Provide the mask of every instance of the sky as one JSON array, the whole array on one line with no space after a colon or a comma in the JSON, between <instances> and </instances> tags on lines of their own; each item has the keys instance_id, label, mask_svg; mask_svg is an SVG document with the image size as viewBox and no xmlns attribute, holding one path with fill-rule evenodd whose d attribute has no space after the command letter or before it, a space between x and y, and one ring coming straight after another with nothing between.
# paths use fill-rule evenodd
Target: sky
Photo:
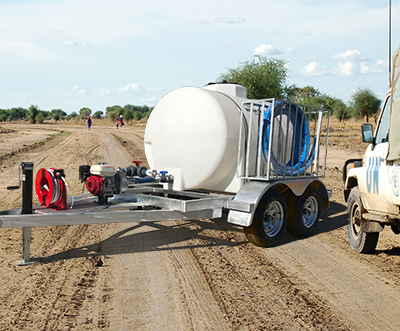
<instances>
[{"instance_id":1,"label":"sky","mask_svg":"<svg viewBox=\"0 0 400 331\"><path fill-rule=\"evenodd\" d=\"M389 1L381 0L280 0L228 0L167 0L0 0L0 109L36 105L43 110L61 109L67 113L77 112L84 107L105 112L107 106L130 104L154 106L166 93L183 86L202 87L214 81L229 68L234 68L257 55L286 60L289 74L287 84L302 87L310 85L331 96L348 102L352 93L359 88L369 88L382 100L388 88L389 70L388 33ZM400 45L400 0L392 0L392 54Z\"/></svg>"}]
</instances>

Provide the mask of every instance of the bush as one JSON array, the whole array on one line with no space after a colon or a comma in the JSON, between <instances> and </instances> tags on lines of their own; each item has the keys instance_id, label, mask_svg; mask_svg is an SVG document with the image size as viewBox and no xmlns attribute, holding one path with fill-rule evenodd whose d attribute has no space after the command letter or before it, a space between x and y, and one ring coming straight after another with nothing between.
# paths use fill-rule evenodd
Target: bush
<instances>
[{"instance_id":1,"label":"bush","mask_svg":"<svg viewBox=\"0 0 400 331\"><path fill-rule=\"evenodd\" d=\"M44 113L40 112L36 115L36 119L35 117L37 123L43 124L44 118L43 114Z\"/></svg>"}]
</instances>

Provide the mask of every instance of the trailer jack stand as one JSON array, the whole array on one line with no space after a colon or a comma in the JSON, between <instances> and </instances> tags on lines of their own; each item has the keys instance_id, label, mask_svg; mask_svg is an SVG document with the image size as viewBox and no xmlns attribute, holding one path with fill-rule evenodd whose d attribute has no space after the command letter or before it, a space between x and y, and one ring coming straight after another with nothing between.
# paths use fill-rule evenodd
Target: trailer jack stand
<instances>
[{"instance_id":1,"label":"trailer jack stand","mask_svg":"<svg viewBox=\"0 0 400 331\"><path fill-rule=\"evenodd\" d=\"M20 266L27 266L31 264L39 262L35 258L30 256L30 245L32 240L31 233L31 227L23 227L22 230L22 238L23 246L22 259L20 260L13 261L14 264Z\"/></svg>"},{"instance_id":2,"label":"trailer jack stand","mask_svg":"<svg viewBox=\"0 0 400 331\"><path fill-rule=\"evenodd\" d=\"M33 186L33 162L23 162L20 166L22 169L22 205L21 214L32 214L33 212L32 202ZM23 245L22 260L13 261L16 265L23 266L29 265L36 262L34 258L30 256L31 232L31 227L22 227L22 237ZM18 186L7 187L7 189L19 189L21 185L21 181Z\"/></svg>"}]
</instances>

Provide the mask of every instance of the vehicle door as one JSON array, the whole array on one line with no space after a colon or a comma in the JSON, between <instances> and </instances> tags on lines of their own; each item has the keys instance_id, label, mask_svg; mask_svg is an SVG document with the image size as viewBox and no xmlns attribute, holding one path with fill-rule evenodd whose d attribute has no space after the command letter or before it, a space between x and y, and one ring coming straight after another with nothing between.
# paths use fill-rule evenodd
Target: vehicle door
<instances>
[{"instance_id":1,"label":"vehicle door","mask_svg":"<svg viewBox=\"0 0 400 331\"><path fill-rule=\"evenodd\" d=\"M390 121L390 94L387 94L380 114L374 136L373 143L368 146L363 162L366 169L366 176L365 181L359 181L361 197L364 207L369 211L373 211L385 213L397 213L392 204L391 192L390 167L391 163L387 163L386 159L388 152L389 125Z\"/></svg>"}]
</instances>

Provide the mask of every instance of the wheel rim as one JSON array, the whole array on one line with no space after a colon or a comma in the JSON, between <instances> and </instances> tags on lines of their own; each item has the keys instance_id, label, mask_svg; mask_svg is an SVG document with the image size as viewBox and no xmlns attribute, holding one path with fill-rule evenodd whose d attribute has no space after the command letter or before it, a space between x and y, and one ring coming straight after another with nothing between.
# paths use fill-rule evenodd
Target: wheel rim
<instances>
[{"instance_id":1,"label":"wheel rim","mask_svg":"<svg viewBox=\"0 0 400 331\"><path fill-rule=\"evenodd\" d=\"M278 235L282 228L284 223L284 209L281 203L277 201L272 201L266 208L264 213L263 222L263 226L265 234L270 237L274 237Z\"/></svg>"},{"instance_id":2,"label":"wheel rim","mask_svg":"<svg viewBox=\"0 0 400 331\"><path fill-rule=\"evenodd\" d=\"M308 228L312 227L314 225L318 218L318 211L319 206L316 197L312 196L309 196L306 200L303 205L302 212L302 220L305 227Z\"/></svg>"},{"instance_id":3,"label":"wheel rim","mask_svg":"<svg viewBox=\"0 0 400 331\"><path fill-rule=\"evenodd\" d=\"M360 226L356 224L357 221L360 217L360 210L358 204L354 203L351 208L350 213L350 227L352 236L357 239L360 236L361 228Z\"/></svg>"}]
</instances>

